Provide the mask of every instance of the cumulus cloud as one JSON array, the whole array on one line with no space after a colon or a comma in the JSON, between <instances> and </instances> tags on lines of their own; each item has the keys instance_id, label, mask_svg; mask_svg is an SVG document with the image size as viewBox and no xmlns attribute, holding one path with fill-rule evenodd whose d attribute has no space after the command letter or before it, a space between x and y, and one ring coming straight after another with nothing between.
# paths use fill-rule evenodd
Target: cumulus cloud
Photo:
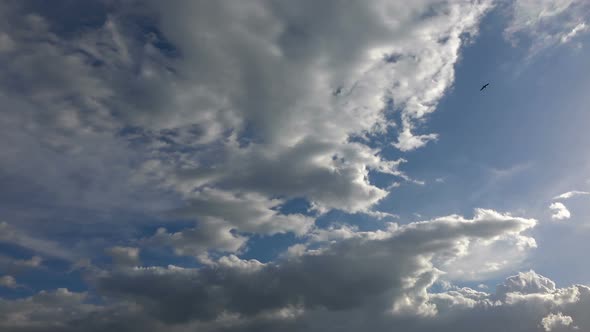
<instances>
[{"instance_id":1,"label":"cumulus cloud","mask_svg":"<svg viewBox=\"0 0 590 332\"><path fill-rule=\"evenodd\" d=\"M546 331L561 331L570 326L572 326L573 320L570 316L566 316L559 312L556 314L552 313L542 319L541 324ZM575 326L574 329L578 329ZM567 329L570 330L572 329Z\"/></svg>"},{"instance_id":2,"label":"cumulus cloud","mask_svg":"<svg viewBox=\"0 0 590 332\"><path fill-rule=\"evenodd\" d=\"M439 137L434 133L423 134L426 117L436 110L437 103L454 81L454 70L464 38L476 35L478 22L491 6L491 1L418 1L411 3L377 1L367 4L305 1L295 4L262 0L244 4L229 2L172 2L144 1L140 7L118 2L116 7L94 2L92 12L76 5L81 17L69 20L40 8L15 2L2 4L0 98L8 111L3 120L1 171L48 203L37 207L47 210L46 206L71 206L102 211L116 208L137 212L160 212L185 206L183 213L201 225L212 219L224 220L216 235L227 231L266 234L292 232L298 235L312 228L310 218L276 212L276 203L302 197L323 213L335 208L352 213L370 212L373 206L387 196L391 187L384 189L370 182L369 172L385 173L406 181L411 179L398 169L402 161L383 158L382 150L353 139L392 132L399 139L393 144L403 151L414 150ZM237 218L235 211L251 204L243 215ZM239 245L225 246L233 252Z\"/></svg>"},{"instance_id":3,"label":"cumulus cloud","mask_svg":"<svg viewBox=\"0 0 590 332\"><path fill-rule=\"evenodd\" d=\"M552 210L552 214L551 218L554 220L561 220L568 219L572 216L570 212L564 204L560 202L554 202L548 207Z\"/></svg>"},{"instance_id":4,"label":"cumulus cloud","mask_svg":"<svg viewBox=\"0 0 590 332\"><path fill-rule=\"evenodd\" d=\"M457 2L419 1L411 4L383 1L366 4L317 3L309 0L295 5L272 1L256 1L250 4L193 2L163 3L146 0L144 11L123 5L94 25L65 35L59 32L60 21L40 13L30 13L25 20L2 28L14 47L6 47L7 77L18 77L19 86L5 80L7 99L26 100L27 107L21 106L8 118L15 123L29 123L30 131L9 133L11 141L30 141L32 146L47 144L51 154L46 160L80 158L79 170L57 168L38 182L51 189L61 185L44 179L61 179L71 188L65 202L84 197L93 208L102 206L156 207L144 186L180 196L186 206L177 211L198 221L197 229L216 228L211 236L222 235L235 243L213 239L200 242L221 246L196 250L219 249L235 253L244 237L226 232L269 234L292 232L299 235L311 229L312 219L299 215L284 215L274 208L290 198L304 198L321 212L338 209L353 213L371 211L371 207L387 196L389 188L383 189L370 182L368 172L381 172L406 180L410 179L397 168L403 160L386 160L379 151L350 137L377 135L392 130L399 130L396 146L403 151L416 149L437 138L437 134L418 134L427 115L435 111L438 101L453 82L455 65L465 35L476 35L479 20L491 5L489 1ZM39 174L10 164L26 179L34 179ZM5 5L4 13L24 11L17 4ZM153 26L140 26L136 16L144 16ZM12 155L10 159L21 164L28 156ZM39 118L37 105L43 105L45 118ZM229 28L223 23L232 21L236 28ZM399 114L400 122L396 124L393 114ZM136 164L144 165L135 173Z\"/></svg>"},{"instance_id":5,"label":"cumulus cloud","mask_svg":"<svg viewBox=\"0 0 590 332\"><path fill-rule=\"evenodd\" d=\"M286 202L280 199L269 199L262 195L251 193L233 193L209 188L205 188L200 191L186 196L187 206L176 210L174 214L184 217L190 217L198 219L215 218L223 220L236 229L242 232L272 235L279 233L293 232L298 235L305 234L313 224L314 219L300 214L282 214L276 210Z\"/></svg>"},{"instance_id":6,"label":"cumulus cloud","mask_svg":"<svg viewBox=\"0 0 590 332\"><path fill-rule=\"evenodd\" d=\"M75 324L75 320L82 317L86 318L88 314L100 310L99 306L86 303L87 294L72 292L66 289L61 288L54 291L42 291L30 297L14 300L8 300L0 299L0 327L6 331L47 331L70 330L73 328L67 325Z\"/></svg>"},{"instance_id":7,"label":"cumulus cloud","mask_svg":"<svg viewBox=\"0 0 590 332\"><path fill-rule=\"evenodd\" d=\"M274 278L261 280L253 278L265 275L269 265L229 256L219 260L216 271L178 268L173 266L166 268L135 268L122 274L103 276L102 287L108 287L110 295L123 291L128 296L134 294L139 307L132 307L132 302L99 306L89 304L85 293L76 293L61 289L54 292L43 292L26 299L1 301L3 318L1 325L6 331L22 331L28 329L34 331L73 331L77 328L93 331L110 326L124 327L128 331L142 330L155 331L198 329L208 331L273 331L279 328L288 331L320 331L333 330L336 321L341 331L356 331L363 327L378 331L387 331L394 327L406 331L470 331L474 329L490 332L500 329L512 331L533 332L543 329L547 331L572 331L590 328L587 312L590 307L590 287L580 285L558 288L553 281L532 271L526 272L510 277L497 287L496 293L489 293L453 286L442 292L419 291L423 286L431 285L429 277L423 276L409 283L403 282L393 287L411 287L401 298L406 305L420 305L429 311L382 311L392 299L387 296L376 302L368 301L353 302L342 307L330 302L328 295L347 298L360 295L349 292L355 289L346 288L347 292L331 293L328 289L315 295L307 294L294 305L285 305L284 296L301 289L285 289L285 293L275 294L276 286L284 276L278 267ZM355 282L350 274L333 274L339 282ZM164 300L171 295L167 306L157 303ZM301 275L294 275L288 282L296 282ZM380 297L377 289L368 297ZM170 285L185 286L183 291ZM226 292L232 292L234 297L225 297ZM228 309L242 313L232 314ZM212 283L207 288L203 282ZM312 303L325 305L313 307ZM417 319L416 315L428 314ZM374 288L361 283L368 289Z\"/></svg>"},{"instance_id":8,"label":"cumulus cloud","mask_svg":"<svg viewBox=\"0 0 590 332\"><path fill-rule=\"evenodd\" d=\"M581 329L590 327L586 313L590 305L590 288L581 284L559 289L553 281L532 271L520 273L508 278L491 293L458 287L449 282L442 292L434 292L432 286L447 273L445 263L470 254L471 244L480 241L501 241L503 236L521 234L536 225L535 220L516 217L489 210L476 210L474 217L470 219L454 215L403 225L391 223L386 228L376 231L361 231L348 227L333 228L316 234L310 244L316 248L303 248L299 253L266 263L242 259L234 255L224 256L200 268L164 267L130 267L99 271L88 276L106 302L96 305L86 294L60 289L52 292L44 291L27 298L0 301L1 327L7 331L73 331L77 330L99 331L109 326L128 331L178 331L196 329L208 331L273 331L279 329L290 331L322 331L334 329L334 322L341 324L339 330L354 331L363 327L378 331L402 328L406 331L470 331L477 327L484 332L502 330L535 332L542 326L574 328L568 317Z\"/></svg>"},{"instance_id":9,"label":"cumulus cloud","mask_svg":"<svg viewBox=\"0 0 590 332\"><path fill-rule=\"evenodd\" d=\"M553 294L556 290L556 284L551 280L538 274L531 270L527 272L521 272L514 276L509 277L501 284L497 286L496 291L497 296L505 299L508 294L518 293L523 294Z\"/></svg>"},{"instance_id":10,"label":"cumulus cloud","mask_svg":"<svg viewBox=\"0 0 590 332\"><path fill-rule=\"evenodd\" d=\"M512 217L487 210L477 210L474 219L451 216L424 222L419 222L374 232L357 232L353 229L331 230L336 234L319 233L314 237L316 241L329 243L314 250L305 250L296 256L288 256L284 261L262 264L256 261L223 260L211 266L200 269L185 269L174 267L139 268L111 273L98 279L98 287L108 294L140 303L146 309L163 320L183 322L194 320L215 321L225 312L246 316L256 316L265 312L290 307L300 307L305 310L323 308L336 311L353 309L358 306L377 306L376 309L402 314L408 313L430 315L436 312L436 308L429 303L427 290L442 272L438 263L452 260L458 256L466 255L471 243L480 240L495 241L498 237L509 234L518 234L534 226L535 220ZM174 286L178 283L189 288ZM179 292L169 292L177 288Z\"/></svg>"},{"instance_id":11,"label":"cumulus cloud","mask_svg":"<svg viewBox=\"0 0 590 332\"><path fill-rule=\"evenodd\" d=\"M130 247L115 246L107 249L106 253L111 256L114 264L118 266L135 266L140 264L140 248Z\"/></svg>"},{"instance_id":12,"label":"cumulus cloud","mask_svg":"<svg viewBox=\"0 0 590 332\"><path fill-rule=\"evenodd\" d=\"M198 225L194 228L186 228L181 231L172 233L168 233L165 228L159 228L154 236L145 240L144 243L150 245L164 246L172 248L177 255L181 255L194 256L204 262L209 262L209 251L236 253L247 243L247 237L232 232L233 228L222 220L214 218L206 218L202 224Z\"/></svg>"},{"instance_id":13,"label":"cumulus cloud","mask_svg":"<svg viewBox=\"0 0 590 332\"><path fill-rule=\"evenodd\" d=\"M4 2L0 4L0 102L4 105L0 125L0 182L0 197L10 197L9 211L18 221L0 224L0 242L33 252L33 258L0 257L0 266L10 267L0 283L15 286L15 273L26 268L38 268L44 258L76 262L89 286L89 293L58 288L15 299L0 299L0 327L4 331L262 331L391 330L392 326L408 331L475 329L497 331L499 321L508 330L533 331L552 312L562 313L587 328L588 288L580 285L561 289L533 272L510 278L493 295L450 284L498 276L516 268L536 243L527 233L537 221L479 208L472 218L453 215L403 225L392 223L370 231L344 224L330 227L315 225L316 218L334 209L379 218L392 215L373 210L402 181L418 183L400 169L405 159L390 159L382 146L369 143L375 136L394 137L383 146L398 148L400 154L418 149L440 138L426 128L427 120L454 81L455 69L464 40L477 34L479 21L493 5L491 0L453 1L440 0L348 2L334 1L143 1L133 2L92 1L50 11L39 2ZM250 237L290 234L295 244L279 257L266 262L238 257L247 251ZM141 266L140 254L163 247L200 259L197 267ZM85 244L69 235L82 235L112 258L112 264L98 267L76 250ZM581 21L556 38L567 42L586 29ZM395 179L393 186L378 185L371 180L375 172ZM311 207L294 212L283 209L293 200L302 200ZM142 228L132 223L154 222L143 216L157 214L158 225ZM194 221L194 226L175 227L177 219ZM443 293L432 291L437 282L450 285ZM518 14L512 36L529 29L520 27ZM73 245L43 238L44 231ZM138 233L161 226L154 234ZM133 243L114 241L113 235ZM67 227L68 223L85 224L81 227Z\"/></svg>"}]
</instances>

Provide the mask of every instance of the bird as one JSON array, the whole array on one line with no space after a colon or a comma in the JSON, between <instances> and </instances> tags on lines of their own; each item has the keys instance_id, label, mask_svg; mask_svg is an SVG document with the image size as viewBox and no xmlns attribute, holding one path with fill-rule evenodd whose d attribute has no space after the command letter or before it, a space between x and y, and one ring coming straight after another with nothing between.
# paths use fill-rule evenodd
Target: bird
<instances>
[{"instance_id":1,"label":"bird","mask_svg":"<svg viewBox=\"0 0 590 332\"><path fill-rule=\"evenodd\" d=\"M484 90L486 88L488 88L486 87L490 84L488 83L487 83L481 87L480 91Z\"/></svg>"}]
</instances>

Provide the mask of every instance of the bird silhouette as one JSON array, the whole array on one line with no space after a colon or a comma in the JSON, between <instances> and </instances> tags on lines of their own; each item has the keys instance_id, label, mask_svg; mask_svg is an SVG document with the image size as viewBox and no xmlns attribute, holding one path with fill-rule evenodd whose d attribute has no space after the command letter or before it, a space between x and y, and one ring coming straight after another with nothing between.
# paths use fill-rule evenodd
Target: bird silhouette
<instances>
[{"instance_id":1,"label":"bird silhouette","mask_svg":"<svg viewBox=\"0 0 590 332\"><path fill-rule=\"evenodd\" d=\"M486 87L490 84L488 83L487 83L481 87L480 91L484 90L486 88L488 88Z\"/></svg>"}]
</instances>

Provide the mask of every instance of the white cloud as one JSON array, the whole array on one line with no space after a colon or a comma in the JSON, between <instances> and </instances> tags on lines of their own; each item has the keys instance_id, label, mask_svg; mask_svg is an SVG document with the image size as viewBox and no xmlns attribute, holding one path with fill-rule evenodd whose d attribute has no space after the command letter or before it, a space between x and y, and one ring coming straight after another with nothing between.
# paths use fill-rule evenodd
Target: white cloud
<instances>
[{"instance_id":1,"label":"white cloud","mask_svg":"<svg viewBox=\"0 0 590 332\"><path fill-rule=\"evenodd\" d=\"M41 196L48 206L85 208L102 211L120 209L138 213L174 210L196 220L197 228L184 230L194 238L196 229L216 230L199 235L200 245L191 245L193 254L214 250L237 252L249 238L232 233L269 235L290 232L300 235L311 229L313 218L277 212L278 206L292 198L303 198L321 213L335 208L352 213L371 213L373 206L387 196L391 188L382 189L369 181L369 172L387 173L407 182L412 180L398 169L403 160L386 160L380 150L349 139L399 130L397 144L402 151L414 150L437 138L436 134L420 134L427 115L435 111L439 99L452 84L463 37L477 34L477 23L492 3L488 1L418 1L410 3L376 1L369 4L305 1L294 4L270 1L255 1L245 4L225 2L145 2L145 10L123 4L110 8L104 22L65 33L58 28L62 21L44 13L30 13L18 3L2 4L1 45L0 99L7 110L1 121L0 168L12 173L17 184ZM140 24L154 23L153 32Z\"/></svg>"},{"instance_id":2,"label":"white cloud","mask_svg":"<svg viewBox=\"0 0 590 332\"><path fill-rule=\"evenodd\" d=\"M573 190L575 191L570 191L559 195L554 197L553 199L556 200L567 199L578 196L586 195L590 195L590 192L581 191Z\"/></svg>"},{"instance_id":3,"label":"white cloud","mask_svg":"<svg viewBox=\"0 0 590 332\"><path fill-rule=\"evenodd\" d=\"M582 22L574 27L571 31L561 37L561 43L567 43L579 33L586 31L588 27L585 22Z\"/></svg>"},{"instance_id":4,"label":"white cloud","mask_svg":"<svg viewBox=\"0 0 590 332\"><path fill-rule=\"evenodd\" d=\"M417 149L422 147L430 141L437 140L438 136L437 134L419 135L413 135L408 128L400 134L398 138L398 142L392 144L397 148L402 151L409 151Z\"/></svg>"},{"instance_id":5,"label":"white cloud","mask_svg":"<svg viewBox=\"0 0 590 332\"><path fill-rule=\"evenodd\" d=\"M551 218L554 220L561 220L568 219L572 216L570 212L564 204L560 202L554 202L548 207L552 210L552 214Z\"/></svg>"},{"instance_id":6,"label":"white cloud","mask_svg":"<svg viewBox=\"0 0 590 332\"><path fill-rule=\"evenodd\" d=\"M572 326L574 320L569 316L563 315L560 311L556 314L552 313L542 319L541 324L546 331L561 331L562 328Z\"/></svg>"},{"instance_id":7,"label":"white cloud","mask_svg":"<svg viewBox=\"0 0 590 332\"><path fill-rule=\"evenodd\" d=\"M569 42L577 35L587 31L586 21L590 14L590 7L586 1L582 0L516 0L512 2L512 18L510 24L505 30L505 36L514 43L522 42L526 38L530 40L530 45L531 56L549 47Z\"/></svg>"},{"instance_id":8,"label":"white cloud","mask_svg":"<svg viewBox=\"0 0 590 332\"><path fill-rule=\"evenodd\" d=\"M509 277L501 284L496 287L496 295L501 298L505 299L508 294L516 293L523 294L551 294L556 292L556 284L551 280L538 274L531 270L527 272L519 272L517 275Z\"/></svg>"},{"instance_id":9,"label":"white cloud","mask_svg":"<svg viewBox=\"0 0 590 332\"><path fill-rule=\"evenodd\" d=\"M175 211L175 214L185 217L191 217L199 219L212 218L222 219L238 231L242 232L272 235L279 233L293 232L298 235L304 234L313 226L314 219L300 214L282 214L276 210L286 202L280 199L269 199L261 194L240 192L236 193L209 188L204 188L203 190L186 195L187 206Z\"/></svg>"},{"instance_id":10,"label":"white cloud","mask_svg":"<svg viewBox=\"0 0 590 332\"><path fill-rule=\"evenodd\" d=\"M395 141L390 143L403 152L420 148L439 137L423 126L454 80L454 70L465 35L475 36L480 19L491 6L492 1L375 1L369 2L255 0L246 2L217 1L167 2L146 0L142 6L108 6L105 22L60 30L63 19L31 13L17 1L0 5L0 99L6 111L0 120L0 171L26 193L24 201L64 210L89 209L92 215L109 212L101 231L129 237L110 214L118 209L136 213L167 212L164 217L193 219L196 225L176 230L173 225L129 246L114 246L105 234L97 234L114 264L101 270L86 259L83 272L102 303L87 294L58 289L15 300L0 299L0 327L4 330L119 331L246 330L324 331L333 329L386 331L398 326L405 331L425 331L443 323L443 330L479 327L482 332L498 327L485 321L513 323L516 316L534 329L550 309L558 309L584 327L589 325L575 310L587 309L587 289L580 285L560 290L534 273L511 279L495 295L457 287L438 294L430 293L433 283L483 279L516 268L536 242L524 233L534 227L537 221L480 209L470 218L454 215L403 225L388 223L382 230L364 231L345 225L323 228L314 225L315 217L280 211L292 199L305 199L319 214L335 209L378 217L393 216L372 210L395 186L383 188L370 181L370 172L384 173L404 181L413 181L399 169L405 159L389 160L380 149L352 139L391 133ZM0 222L0 239L46 256L78 261L80 254L8 224ZM252 234L267 236L287 233L294 235L296 243L279 259L265 263L239 258ZM140 247L167 246L180 255L193 255L203 263L198 268L140 267ZM53 232L75 218L54 218L42 215ZM6 258L9 266L38 267L41 259L21 260ZM569 39L584 29L571 26L564 38ZM36 224L26 215L29 231ZM523 278L525 287L512 285Z\"/></svg>"}]
</instances>

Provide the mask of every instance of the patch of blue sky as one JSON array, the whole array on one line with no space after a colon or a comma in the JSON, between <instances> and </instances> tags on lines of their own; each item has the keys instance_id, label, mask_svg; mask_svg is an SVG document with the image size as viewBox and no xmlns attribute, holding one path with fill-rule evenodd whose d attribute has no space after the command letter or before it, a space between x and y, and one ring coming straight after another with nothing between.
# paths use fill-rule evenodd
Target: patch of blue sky
<instances>
[{"instance_id":1,"label":"patch of blue sky","mask_svg":"<svg viewBox=\"0 0 590 332\"><path fill-rule=\"evenodd\" d=\"M564 52L540 58L529 64L516 75L512 74L523 66L527 50L521 47L514 48L503 38L502 31L503 21L498 12L493 12L482 21L480 34L474 43L463 48L461 60L456 66L455 84L439 104L437 110L430 118L427 124L429 131L439 134L439 140L417 150L401 154L392 147L382 152L387 159L406 158L409 162L402 167L410 177L427 181L425 186L403 184L380 204L379 208L405 216L415 212L425 215L442 215L450 213L466 213L479 206L508 210L518 209L524 198L547 181L538 181L550 175L556 176L571 152L560 147L580 145L585 140L577 141L581 128L574 131L576 135L564 134L563 129L573 126L569 121L573 118L582 121L585 115L581 113L581 108L570 108L571 100L580 97L578 72L590 69L582 54L563 44ZM479 93L479 87L487 82L491 83L488 89ZM493 184L502 180L501 186Z\"/></svg>"},{"instance_id":2,"label":"patch of blue sky","mask_svg":"<svg viewBox=\"0 0 590 332\"><path fill-rule=\"evenodd\" d=\"M278 234L271 236L255 235L251 237L244 251L239 257L243 259L255 259L264 263L274 261L284 254L289 247L298 243L304 242L302 238L298 238L292 233L287 233L283 234Z\"/></svg>"},{"instance_id":3,"label":"patch of blue sky","mask_svg":"<svg viewBox=\"0 0 590 332\"><path fill-rule=\"evenodd\" d=\"M74 0L53 1L49 2L41 0L33 0L20 3L22 13L34 13L42 16L51 22L50 29L57 34L66 38L70 36L74 37L78 35L80 31L85 31L94 29L102 26L108 20L108 7L101 1L90 0L82 2ZM76 15L64 15L64 13L76 13Z\"/></svg>"},{"instance_id":4,"label":"patch of blue sky","mask_svg":"<svg viewBox=\"0 0 590 332\"><path fill-rule=\"evenodd\" d=\"M456 81L427 123L428 131L439 134L439 139L418 150L402 153L390 147L383 152L385 157L391 159L402 157L409 161L402 168L412 178L424 180L426 184L422 186L404 182L378 205L377 210L399 214L401 221L426 219L454 213L470 216L474 208L483 207L538 218L541 224L532 231L539 245L528 262L538 272L554 276L556 281L566 284L590 281L590 269L581 264L582 254L590 249L590 245L584 240L589 232L572 226L551 224L546 211L552 196L573 188L586 189L590 162L587 152L590 135L586 129L590 116L588 112L590 78L579 74L590 72L590 63L581 48L587 47L590 37L582 37L570 44L554 46L546 52L527 60L528 49L526 40L514 48L502 35L504 20L498 11L494 11L482 21L479 37L473 44L464 47L460 61L456 66ZM491 84L484 92L479 92L479 87L487 82Z\"/></svg>"}]
</instances>

